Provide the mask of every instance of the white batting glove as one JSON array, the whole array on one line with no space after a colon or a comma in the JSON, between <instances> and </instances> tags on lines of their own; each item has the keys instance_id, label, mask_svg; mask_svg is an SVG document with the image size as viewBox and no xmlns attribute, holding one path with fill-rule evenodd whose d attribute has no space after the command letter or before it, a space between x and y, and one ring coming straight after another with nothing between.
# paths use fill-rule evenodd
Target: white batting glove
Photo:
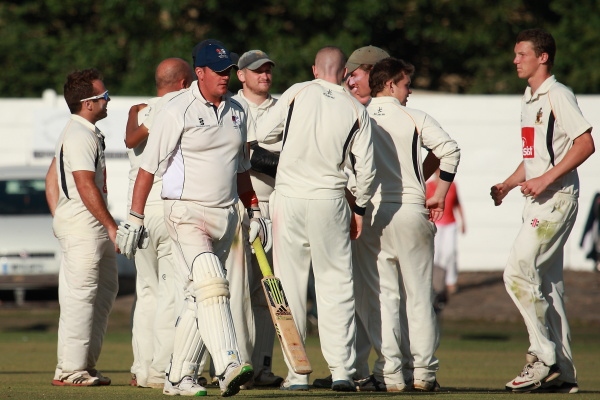
<instances>
[{"instance_id":1,"label":"white batting glove","mask_svg":"<svg viewBox=\"0 0 600 400\"><path fill-rule=\"evenodd\" d=\"M263 247L265 252L267 252L271 249L272 245L272 224L271 219L263 218L261 214L260 209L256 208L249 209L250 222L249 241L251 245L257 237L259 238Z\"/></svg>"},{"instance_id":2,"label":"white batting glove","mask_svg":"<svg viewBox=\"0 0 600 400\"><path fill-rule=\"evenodd\" d=\"M118 228L116 238L117 245L122 254L126 256L129 260L133 258L138 248L147 248L149 243L149 235L143 225L143 220L144 216L131 211L127 221L122 221Z\"/></svg>"}]
</instances>

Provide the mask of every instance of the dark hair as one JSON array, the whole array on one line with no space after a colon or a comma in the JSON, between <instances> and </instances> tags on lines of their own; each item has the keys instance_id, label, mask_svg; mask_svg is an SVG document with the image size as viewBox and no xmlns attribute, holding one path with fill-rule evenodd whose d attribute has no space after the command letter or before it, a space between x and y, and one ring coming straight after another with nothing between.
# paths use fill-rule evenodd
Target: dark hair
<instances>
[{"instance_id":1,"label":"dark hair","mask_svg":"<svg viewBox=\"0 0 600 400\"><path fill-rule=\"evenodd\" d=\"M388 57L376 63L370 73L369 78L369 85L371 89L371 96L374 97L379 93L383 91L386 83L391 79L395 84L401 80L406 76L412 76L415 70L413 65L400 59L397 59L392 57Z\"/></svg>"},{"instance_id":2,"label":"dark hair","mask_svg":"<svg viewBox=\"0 0 600 400\"><path fill-rule=\"evenodd\" d=\"M94 94L93 82L97 80L102 80L103 78L100 72L94 68L78 71L74 71L67 76L67 80L64 85L64 97L71 113L76 114L81 110L82 104L80 100L85 98L92 97Z\"/></svg>"},{"instance_id":3,"label":"dark hair","mask_svg":"<svg viewBox=\"0 0 600 400\"><path fill-rule=\"evenodd\" d=\"M550 69L554 65L554 61L556 52L556 44L553 37L550 33L538 28L533 29L528 29L521 32L517 35L516 43L527 41L531 42L536 56L539 57L543 53L548 53L548 58L547 64Z\"/></svg>"}]
</instances>

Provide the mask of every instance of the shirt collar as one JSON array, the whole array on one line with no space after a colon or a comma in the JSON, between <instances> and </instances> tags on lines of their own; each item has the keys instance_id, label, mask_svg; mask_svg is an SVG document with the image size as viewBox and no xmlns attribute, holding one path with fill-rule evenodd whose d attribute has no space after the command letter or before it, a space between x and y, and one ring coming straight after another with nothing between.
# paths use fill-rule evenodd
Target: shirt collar
<instances>
[{"instance_id":1,"label":"shirt collar","mask_svg":"<svg viewBox=\"0 0 600 400\"><path fill-rule=\"evenodd\" d=\"M262 103L258 105L248 100L245 96L243 92L243 88L238 91L238 95L244 100L245 100L249 107L253 108L266 109L270 107L273 101L272 95L268 94L267 100L266 98Z\"/></svg>"},{"instance_id":2,"label":"shirt collar","mask_svg":"<svg viewBox=\"0 0 600 400\"><path fill-rule=\"evenodd\" d=\"M534 101L539 99L539 97L546 94L554 83L556 83L556 79L554 75L552 75L545 80L535 93L532 93L531 87L529 86L526 88L524 96L526 103L530 103Z\"/></svg>"}]
</instances>

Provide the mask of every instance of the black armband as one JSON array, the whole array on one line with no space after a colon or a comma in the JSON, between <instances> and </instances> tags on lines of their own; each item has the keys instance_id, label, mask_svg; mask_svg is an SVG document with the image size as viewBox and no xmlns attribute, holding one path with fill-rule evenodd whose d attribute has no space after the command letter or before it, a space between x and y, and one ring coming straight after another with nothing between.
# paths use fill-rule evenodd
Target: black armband
<instances>
[{"instance_id":1,"label":"black armband","mask_svg":"<svg viewBox=\"0 0 600 400\"><path fill-rule=\"evenodd\" d=\"M451 173L441 170L439 176L441 180L448 182L453 182L455 175L454 173Z\"/></svg>"},{"instance_id":2,"label":"black armband","mask_svg":"<svg viewBox=\"0 0 600 400\"><path fill-rule=\"evenodd\" d=\"M257 172L262 173L275 178L277 170L279 159L279 154L269 151L259 146L257 142L251 142L250 147L253 151L250 161L252 166L251 169Z\"/></svg>"},{"instance_id":3,"label":"black armband","mask_svg":"<svg viewBox=\"0 0 600 400\"><path fill-rule=\"evenodd\" d=\"M354 205L353 210L354 213L361 216L364 216L366 211L366 207L361 207L357 205Z\"/></svg>"}]
</instances>

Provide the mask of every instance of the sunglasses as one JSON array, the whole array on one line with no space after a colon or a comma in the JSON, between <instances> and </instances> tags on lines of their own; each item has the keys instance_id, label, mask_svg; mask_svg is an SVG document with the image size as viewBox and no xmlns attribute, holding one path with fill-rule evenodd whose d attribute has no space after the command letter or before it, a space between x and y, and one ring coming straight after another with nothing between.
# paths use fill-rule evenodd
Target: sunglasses
<instances>
[{"instance_id":1,"label":"sunglasses","mask_svg":"<svg viewBox=\"0 0 600 400\"><path fill-rule=\"evenodd\" d=\"M90 100L96 100L103 99L106 101L110 100L109 99L109 94L107 89L105 92L99 95L94 96L86 98L80 100L80 102L82 102Z\"/></svg>"}]
</instances>

